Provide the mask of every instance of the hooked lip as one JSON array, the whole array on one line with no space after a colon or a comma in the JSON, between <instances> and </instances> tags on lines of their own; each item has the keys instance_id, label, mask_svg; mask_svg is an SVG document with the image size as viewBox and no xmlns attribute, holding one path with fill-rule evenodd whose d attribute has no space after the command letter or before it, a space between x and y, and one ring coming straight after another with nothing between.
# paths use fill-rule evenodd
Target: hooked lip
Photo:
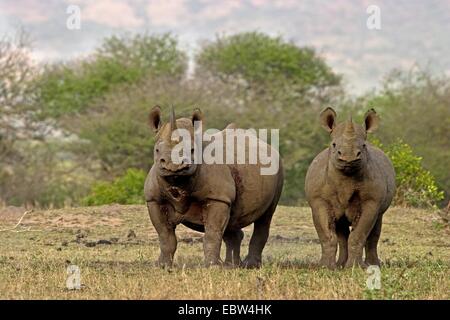
<instances>
[{"instance_id":1,"label":"hooked lip","mask_svg":"<svg viewBox=\"0 0 450 320\"><path fill-rule=\"evenodd\" d=\"M356 159L351 161L338 160L338 168L345 171L352 171L358 169L360 169L362 164L362 160L360 159Z\"/></svg>"},{"instance_id":2,"label":"hooked lip","mask_svg":"<svg viewBox=\"0 0 450 320\"><path fill-rule=\"evenodd\" d=\"M192 170L192 166L187 166L179 168L178 168L174 170L170 170L162 167L160 169L161 175L166 176L186 175L190 175Z\"/></svg>"},{"instance_id":3,"label":"hooked lip","mask_svg":"<svg viewBox=\"0 0 450 320\"><path fill-rule=\"evenodd\" d=\"M338 161L342 164L348 166L357 165L363 160L361 159L356 159L348 161L347 160L343 160L339 159Z\"/></svg>"}]
</instances>

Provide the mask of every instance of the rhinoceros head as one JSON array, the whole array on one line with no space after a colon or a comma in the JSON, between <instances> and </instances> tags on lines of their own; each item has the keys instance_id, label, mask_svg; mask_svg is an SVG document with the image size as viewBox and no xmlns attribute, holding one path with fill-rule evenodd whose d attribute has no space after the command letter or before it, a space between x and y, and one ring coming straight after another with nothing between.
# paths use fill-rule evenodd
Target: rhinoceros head
<instances>
[{"instance_id":1,"label":"rhinoceros head","mask_svg":"<svg viewBox=\"0 0 450 320\"><path fill-rule=\"evenodd\" d=\"M348 174L359 171L367 164L368 155L366 143L367 133L375 131L378 126L379 119L374 109L370 109L365 115L364 120L364 124L360 125L353 122L351 117L347 121L336 124L336 112L331 108L326 108L320 115L321 125L329 132L331 137L330 152L330 159L335 168Z\"/></svg>"},{"instance_id":2,"label":"rhinoceros head","mask_svg":"<svg viewBox=\"0 0 450 320\"><path fill-rule=\"evenodd\" d=\"M181 163L175 163L172 160L172 151L175 146L180 143L179 137L175 134L172 134L178 129L184 129L190 132L191 139L191 146L194 146L194 121L202 121L202 112L198 109L195 110L190 118L182 118L176 119L174 109L172 107L168 123L163 123L161 117L161 109L159 106L155 106L151 111L149 117L150 124L156 135L154 149L154 165L157 166L158 171L161 176L189 176L195 174L198 165L192 161L182 160ZM194 151L192 147L191 152L191 157Z\"/></svg>"}]
</instances>

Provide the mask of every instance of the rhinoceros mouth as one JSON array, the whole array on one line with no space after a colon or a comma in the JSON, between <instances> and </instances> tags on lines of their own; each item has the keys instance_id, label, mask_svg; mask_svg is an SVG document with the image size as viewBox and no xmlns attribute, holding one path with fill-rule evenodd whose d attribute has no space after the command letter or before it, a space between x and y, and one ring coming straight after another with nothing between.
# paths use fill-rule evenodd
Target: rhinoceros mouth
<instances>
[{"instance_id":1,"label":"rhinoceros mouth","mask_svg":"<svg viewBox=\"0 0 450 320\"><path fill-rule=\"evenodd\" d=\"M194 174L195 168L194 166L187 166L189 167L184 167L179 169L171 170L164 168L160 168L160 174L163 176L185 176Z\"/></svg>"},{"instance_id":2,"label":"rhinoceros mouth","mask_svg":"<svg viewBox=\"0 0 450 320\"><path fill-rule=\"evenodd\" d=\"M362 169L361 161L357 163L348 164L337 166L339 167L337 168L346 174L351 174L356 173Z\"/></svg>"}]
</instances>

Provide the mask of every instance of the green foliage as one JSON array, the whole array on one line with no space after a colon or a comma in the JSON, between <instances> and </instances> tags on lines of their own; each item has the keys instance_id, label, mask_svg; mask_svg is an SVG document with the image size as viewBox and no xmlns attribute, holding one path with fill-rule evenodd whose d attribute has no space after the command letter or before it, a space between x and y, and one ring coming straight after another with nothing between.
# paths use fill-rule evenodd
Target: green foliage
<instances>
[{"instance_id":1,"label":"green foliage","mask_svg":"<svg viewBox=\"0 0 450 320\"><path fill-rule=\"evenodd\" d=\"M196 59L200 70L206 70L214 74L224 77L231 76L244 78L248 82L264 83L270 86L278 85L275 81L288 82L290 87L304 88L333 86L339 84L340 79L311 48L301 48L292 43L285 42L281 37L273 37L257 32L248 32L230 36L218 37L216 41L206 45Z\"/></svg>"},{"instance_id":2,"label":"green foliage","mask_svg":"<svg viewBox=\"0 0 450 320\"><path fill-rule=\"evenodd\" d=\"M99 160L103 171L101 174L117 176L123 174L127 168L139 168L147 171L151 162L152 154L152 142L153 135L146 120L150 106L141 104L131 105L127 108L120 107L115 109L122 100L118 99L117 101L113 102L102 112L94 114L81 115L72 119L72 123L68 125L75 132L84 140L90 143L85 147L89 150L92 157ZM118 94L124 94L124 91L119 89ZM113 96L118 97L115 93Z\"/></svg>"},{"instance_id":3,"label":"green foliage","mask_svg":"<svg viewBox=\"0 0 450 320\"><path fill-rule=\"evenodd\" d=\"M155 36L137 34L133 37L121 37L113 36L104 40L103 44L98 50L96 55L99 60L105 63L115 63L122 67L125 66L128 76L132 70L132 77L141 77L148 73L157 76L167 75L172 76L182 76L186 70L187 64L187 58L185 53L179 50L177 38L169 34L164 34L160 36Z\"/></svg>"},{"instance_id":4,"label":"green foliage","mask_svg":"<svg viewBox=\"0 0 450 320\"><path fill-rule=\"evenodd\" d=\"M40 106L40 117L58 118L62 116L86 111L90 103L120 84L133 84L145 77L156 77L166 75L177 77L183 76L186 70L187 62L185 53L179 50L177 40L168 33L161 36L152 36L144 34L131 37L119 37L113 36L104 40L101 46L92 57L75 63L59 64L48 66L37 80L38 94L38 102Z\"/></svg>"},{"instance_id":5,"label":"green foliage","mask_svg":"<svg viewBox=\"0 0 450 320\"><path fill-rule=\"evenodd\" d=\"M104 181L95 183L92 187L89 195L83 199L83 203L89 206L115 203L122 204L140 204L144 203L143 191L146 175L145 171L137 169L128 169L124 175L115 179L113 182L104 182Z\"/></svg>"},{"instance_id":6,"label":"green foliage","mask_svg":"<svg viewBox=\"0 0 450 320\"><path fill-rule=\"evenodd\" d=\"M449 137L450 119L450 77L431 76L428 72L420 70L413 70L409 72L393 71L385 80L381 92L367 96L366 101L359 105L359 109L364 111L373 106L381 116L381 127L376 136L385 144L395 143L400 136L406 144L414 147L414 152L421 156L423 165L431 171L440 189L444 190L447 200L440 205L447 204L450 199L450 172L449 168L450 154L450 141Z\"/></svg>"},{"instance_id":7,"label":"green foliage","mask_svg":"<svg viewBox=\"0 0 450 320\"><path fill-rule=\"evenodd\" d=\"M435 179L431 172L424 168L422 162L422 158L416 155L411 147L400 139L393 143L387 146L383 146L379 141L375 140L375 144L383 149L392 162L396 173L396 178L397 190L394 201L396 205L419 207L431 207L444 198L444 193L438 187Z\"/></svg>"}]
</instances>

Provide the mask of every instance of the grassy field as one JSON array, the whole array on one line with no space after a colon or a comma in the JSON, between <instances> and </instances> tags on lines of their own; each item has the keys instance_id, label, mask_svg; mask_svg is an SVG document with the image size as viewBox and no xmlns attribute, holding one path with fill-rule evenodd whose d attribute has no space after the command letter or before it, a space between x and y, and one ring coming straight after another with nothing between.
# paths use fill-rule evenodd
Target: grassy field
<instances>
[{"instance_id":1,"label":"grassy field","mask_svg":"<svg viewBox=\"0 0 450 320\"><path fill-rule=\"evenodd\" d=\"M32 212L26 215L20 225L13 230L4 230L15 226L23 213L22 209L0 208L0 295L2 299L229 299L450 299L450 228L433 212L413 209L393 208L386 213L379 248L380 256L383 261L381 290L369 291L366 287L367 274L360 268L332 271L316 266L320 255L320 248L308 208L279 207L274 217L270 238L263 255L264 265L260 270L231 269L219 268L205 269L202 265L202 234L190 230L180 225L177 230L179 242L174 268L167 270L159 269L154 263L159 253L157 236L150 222L144 206L112 206L76 208ZM81 270L82 290L66 290L66 267L71 264L77 264ZM251 231L251 226L245 230L243 253L246 253Z\"/></svg>"}]
</instances>

